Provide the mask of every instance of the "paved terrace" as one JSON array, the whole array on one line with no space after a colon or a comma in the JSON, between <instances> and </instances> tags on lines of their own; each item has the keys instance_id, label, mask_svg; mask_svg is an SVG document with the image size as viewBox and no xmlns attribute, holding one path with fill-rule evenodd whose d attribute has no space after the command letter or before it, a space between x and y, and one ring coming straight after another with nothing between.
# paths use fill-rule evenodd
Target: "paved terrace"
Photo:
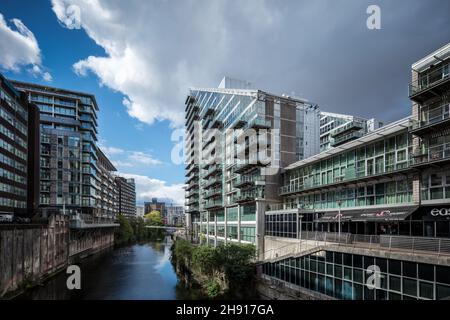
<instances>
[{"instance_id":1,"label":"paved terrace","mask_svg":"<svg viewBox=\"0 0 450 320\"><path fill-rule=\"evenodd\" d=\"M292 257L298 257L307 255L324 250L378 257L441 265L450 265L450 239L440 238L409 237L384 235L380 236L371 236L344 234L339 235L335 233L311 232L305 232L300 239L294 239L266 236L264 241L266 250L260 258L264 262L273 262Z\"/></svg>"}]
</instances>

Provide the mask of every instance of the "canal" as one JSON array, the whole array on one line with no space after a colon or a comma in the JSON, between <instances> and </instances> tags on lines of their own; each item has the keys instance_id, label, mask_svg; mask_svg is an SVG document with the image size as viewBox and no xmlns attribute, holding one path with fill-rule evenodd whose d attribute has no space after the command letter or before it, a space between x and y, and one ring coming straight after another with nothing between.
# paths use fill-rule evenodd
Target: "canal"
<instances>
[{"instance_id":1,"label":"canal","mask_svg":"<svg viewBox=\"0 0 450 320\"><path fill-rule=\"evenodd\" d=\"M21 295L17 299L31 299L88 300L92 299L99 300L105 300L109 299L116 300L155 300L197 299L202 297L198 290L185 287L178 277L170 260L171 253L170 249L172 244L169 236L162 242L150 242L142 244L136 244L111 250L86 259L80 264L81 274L81 290L68 290L66 284L68 275L63 271L42 285L34 288Z\"/></svg>"}]
</instances>

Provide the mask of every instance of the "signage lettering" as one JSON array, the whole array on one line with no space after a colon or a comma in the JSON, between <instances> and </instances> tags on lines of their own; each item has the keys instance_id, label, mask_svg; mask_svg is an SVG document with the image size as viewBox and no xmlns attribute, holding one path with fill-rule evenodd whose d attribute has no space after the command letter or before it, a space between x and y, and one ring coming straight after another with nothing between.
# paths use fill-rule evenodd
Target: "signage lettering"
<instances>
[{"instance_id":1,"label":"signage lettering","mask_svg":"<svg viewBox=\"0 0 450 320\"><path fill-rule=\"evenodd\" d=\"M450 216L450 208L443 208L439 209L435 208L430 211L431 216L435 217L440 216Z\"/></svg>"}]
</instances>

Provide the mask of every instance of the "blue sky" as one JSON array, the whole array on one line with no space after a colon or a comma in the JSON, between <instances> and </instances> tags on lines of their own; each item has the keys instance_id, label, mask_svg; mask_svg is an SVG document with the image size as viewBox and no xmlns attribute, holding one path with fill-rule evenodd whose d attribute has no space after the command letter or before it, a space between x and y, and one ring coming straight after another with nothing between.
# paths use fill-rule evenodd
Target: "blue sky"
<instances>
[{"instance_id":1,"label":"blue sky","mask_svg":"<svg viewBox=\"0 0 450 320\"><path fill-rule=\"evenodd\" d=\"M446 0L285 0L281 1L267 0L144 0L0 0L0 71L10 78L41 83L95 94L100 107L99 130L102 147L123 175L136 178L138 202L156 197L172 199L179 204L183 202L184 167L171 162L171 152L174 145L170 138L174 128L182 128L184 116L184 101L189 87L215 87L225 75L250 81L257 88L279 94L293 94L317 103L322 110L378 119L388 122L410 115L411 107L407 91L412 63L450 41L450 2ZM374 3L381 9L381 30L371 30L367 26L367 7Z\"/></svg>"},{"instance_id":2,"label":"blue sky","mask_svg":"<svg viewBox=\"0 0 450 320\"><path fill-rule=\"evenodd\" d=\"M105 55L105 51L86 35L84 30L70 30L62 26L52 10L50 2L42 1L22 1L2 0L0 4L0 13L11 27L10 19L17 18L33 33L39 45L42 59L42 65L52 76L52 82L46 82L42 78L28 72L26 66L22 66L17 70L13 71L2 68L1 72L9 78L24 81L46 84L53 86L92 93L96 96L100 109L98 116L99 120L99 141L114 162L121 173L144 176L159 180L154 185L159 185L163 182L168 186L184 183L184 167L171 163L171 151L173 144L170 139L173 129L169 125L169 120L159 121L149 125L130 116L122 104L123 94L105 86L100 85L97 77L92 74L82 77L73 72L73 63L92 55L99 56ZM176 201L180 198L174 199L179 193L169 189L166 195L163 191L157 191L139 200L148 199L153 195L163 197ZM28 10L22 10L25 2Z\"/></svg>"}]
</instances>

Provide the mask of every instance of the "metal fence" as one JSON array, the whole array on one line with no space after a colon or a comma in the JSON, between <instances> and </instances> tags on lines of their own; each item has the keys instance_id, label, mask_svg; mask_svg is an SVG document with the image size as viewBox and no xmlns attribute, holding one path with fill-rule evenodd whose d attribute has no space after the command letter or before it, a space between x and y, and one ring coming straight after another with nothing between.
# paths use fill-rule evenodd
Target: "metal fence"
<instances>
[{"instance_id":1,"label":"metal fence","mask_svg":"<svg viewBox=\"0 0 450 320\"><path fill-rule=\"evenodd\" d=\"M445 255L450 255L450 239L446 238L437 238L415 237L384 235L362 235L345 233L337 234L339 233L316 232L304 231L299 237L298 241L283 245L277 248L273 248L264 252L264 259L276 259L293 255L307 253L314 249L321 248L325 249L331 245L341 247L374 249L392 251L406 251L414 253Z\"/></svg>"}]
</instances>

